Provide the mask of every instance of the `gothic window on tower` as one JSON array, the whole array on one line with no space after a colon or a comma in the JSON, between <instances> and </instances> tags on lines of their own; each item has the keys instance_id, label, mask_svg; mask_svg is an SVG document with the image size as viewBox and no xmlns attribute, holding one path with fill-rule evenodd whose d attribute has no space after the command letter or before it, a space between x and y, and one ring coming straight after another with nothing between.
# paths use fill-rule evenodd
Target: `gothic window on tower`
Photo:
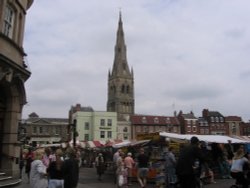
<instances>
[{"instance_id":1,"label":"gothic window on tower","mask_svg":"<svg viewBox=\"0 0 250 188\"><path fill-rule=\"evenodd\" d=\"M7 37L12 38L13 34L14 24L14 18L15 14L13 9L9 6L6 6L4 17L4 21L3 30L4 35L9 36Z\"/></svg>"},{"instance_id":2,"label":"gothic window on tower","mask_svg":"<svg viewBox=\"0 0 250 188\"><path fill-rule=\"evenodd\" d=\"M125 93L125 87L126 86L122 85L121 92L124 93Z\"/></svg>"},{"instance_id":3,"label":"gothic window on tower","mask_svg":"<svg viewBox=\"0 0 250 188\"><path fill-rule=\"evenodd\" d=\"M126 88L126 92L129 93L130 91L130 89L128 85Z\"/></svg>"}]
</instances>

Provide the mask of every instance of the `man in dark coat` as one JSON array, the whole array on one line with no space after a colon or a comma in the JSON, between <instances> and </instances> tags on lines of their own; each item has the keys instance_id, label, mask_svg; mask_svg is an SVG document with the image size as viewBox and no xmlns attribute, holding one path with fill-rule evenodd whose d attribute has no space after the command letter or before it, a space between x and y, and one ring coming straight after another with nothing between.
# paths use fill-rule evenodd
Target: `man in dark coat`
<instances>
[{"instance_id":1,"label":"man in dark coat","mask_svg":"<svg viewBox=\"0 0 250 188\"><path fill-rule=\"evenodd\" d=\"M176 173L178 177L181 188L193 188L197 187L197 177L199 177L199 172L200 164L205 162L205 158L203 155L199 146L199 139L195 136L191 138L191 144L183 148L180 152L180 154L177 163L176 169Z\"/></svg>"},{"instance_id":2,"label":"man in dark coat","mask_svg":"<svg viewBox=\"0 0 250 188\"><path fill-rule=\"evenodd\" d=\"M63 165L64 183L64 188L76 188L78 183L79 177L79 171L78 160L76 158L76 154L74 149L73 148L69 148L66 150L66 154L67 156L65 160Z\"/></svg>"}]
</instances>

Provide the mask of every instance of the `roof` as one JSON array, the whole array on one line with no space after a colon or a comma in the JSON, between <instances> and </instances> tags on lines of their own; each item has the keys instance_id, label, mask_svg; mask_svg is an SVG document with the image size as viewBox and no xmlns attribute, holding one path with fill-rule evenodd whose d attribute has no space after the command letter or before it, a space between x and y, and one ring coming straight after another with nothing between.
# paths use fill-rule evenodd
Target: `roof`
<instances>
[{"instance_id":1,"label":"roof","mask_svg":"<svg viewBox=\"0 0 250 188\"><path fill-rule=\"evenodd\" d=\"M138 125L142 124L143 125L165 125L170 124L175 125L179 125L179 121L178 121L177 117L169 116L160 116L144 115L131 115L131 123L135 125L135 124Z\"/></svg>"},{"instance_id":2,"label":"roof","mask_svg":"<svg viewBox=\"0 0 250 188\"><path fill-rule=\"evenodd\" d=\"M223 118L223 116L220 112L216 111L209 111L208 114L208 116L218 117L222 116Z\"/></svg>"},{"instance_id":3,"label":"roof","mask_svg":"<svg viewBox=\"0 0 250 188\"><path fill-rule=\"evenodd\" d=\"M242 121L241 117L237 116L227 116L226 118L225 116L225 121L240 121L241 122Z\"/></svg>"}]
</instances>

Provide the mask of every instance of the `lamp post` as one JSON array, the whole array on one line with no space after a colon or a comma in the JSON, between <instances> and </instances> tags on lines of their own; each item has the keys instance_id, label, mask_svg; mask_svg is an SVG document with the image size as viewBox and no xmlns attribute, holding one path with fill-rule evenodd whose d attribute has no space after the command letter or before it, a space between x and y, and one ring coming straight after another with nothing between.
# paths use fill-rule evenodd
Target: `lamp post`
<instances>
[{"instance_id":1,"label":"lamp post","mask_svg":"<svg viewBox=\"0 0 250 188\"><path fill-rule=\"evenodd\" d=\"M73 121L73 146L76 147L76 125L77 121L75 118Z\"/></svg>"}]
</instances>

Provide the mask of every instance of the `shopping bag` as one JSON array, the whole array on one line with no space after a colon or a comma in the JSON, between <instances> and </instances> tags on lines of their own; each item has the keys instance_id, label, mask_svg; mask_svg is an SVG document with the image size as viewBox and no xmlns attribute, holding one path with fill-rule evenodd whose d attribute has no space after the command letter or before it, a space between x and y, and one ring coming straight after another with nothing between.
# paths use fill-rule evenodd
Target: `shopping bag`
<instances>
[{"instance_id":1,"label":"shopping bag","mask_svg":"<svg viewBox=\"0 0 250 188\"><path fill-rule=\"evenodd\" d=\"M118 178L118 185L121 186L124 184L124 179L123 175L119 175Z\"/></svg>"}]
</instances>

